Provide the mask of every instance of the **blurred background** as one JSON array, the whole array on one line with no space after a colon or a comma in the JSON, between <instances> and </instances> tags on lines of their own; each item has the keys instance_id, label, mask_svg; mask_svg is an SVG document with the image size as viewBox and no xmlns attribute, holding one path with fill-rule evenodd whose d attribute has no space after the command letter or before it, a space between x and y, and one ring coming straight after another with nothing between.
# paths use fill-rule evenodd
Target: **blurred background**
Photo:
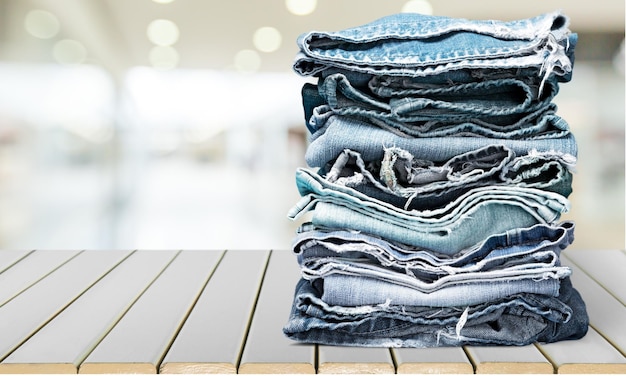
<instances>
[{"instance_id":1,"label":"blurred background","mask_svg":"<svg viewBox=\"0 0 626 376\"><path fill-rule=\"evenodd\" d=\"M556 99L560 115L568 121L579 143L578 171L575 177L571 211L564 217L576 221L575 249L624 248L624 136L624 0L574 1L527 0L518 3L495 0L382 0L261 0L0 0L0 249L288 249L298 224L286 219L286 212L298 200L293 171L304 164L306 137L299 89L308 80L291 72L298 34L311 30L337 30L357 26L389 14L408 11L474 19L515 20L562 8L571 19L570 29L579 34L573 80L563 85Z\"/></svg>"}]
</instances>

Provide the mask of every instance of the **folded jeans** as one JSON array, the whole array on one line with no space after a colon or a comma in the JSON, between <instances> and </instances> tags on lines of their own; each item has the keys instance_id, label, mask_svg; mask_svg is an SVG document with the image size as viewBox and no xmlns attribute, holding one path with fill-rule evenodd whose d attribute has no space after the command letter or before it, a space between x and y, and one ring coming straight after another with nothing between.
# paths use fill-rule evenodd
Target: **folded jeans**
<instances>
[{"instance_id":1,"label":"folded jeans","mask_svg":"<svg viewBox=\"0 0 626 376\"><path fill-rule=\"evenodd\" d=\"M301 75L321 75L324 71L336 68L380 75L412 76L417 77L443 74L460 69L486 69L537 68L545 80L553 75L562 81L568 81L571 77L573 62L573 51L577 41L577 34L569 32L569 17L557 11L526 19L506 22L494 20L472 20L408 13L390 15L364 25L333 32L313 31L300 35L297 40L299 50L294 62L294 70Z\"/></svg>"},{"instance_id":2,"label":"folded jeans","mask_svg":"<svg viewBox=\"0 0 626 376\"><path fill-rule=\"evenodd\" d=\"M560 282L558 297L526 293L516 294L489 302L471 306L427 307L387 304L346 307L328 304L321 299L319 289L303 278L297 284L290 316L283 329L286 336L296 341L326 345L336 345L370 347L427 347L473 345L512 345L521 346L539 342L545 343L581 338L586 334L589 322L584 301L572 285L568 277Z\"/></svg>"},{"instance_id":3,"label":"folded jeans","mask_svg":"<svg viewBox=\"0 0 626 376\"><path fill-rule=\"evenodd\" d=\"M354 189L368 196L408 210L436 209L445 205L476 187L503 185L542 189L568 197L572 189L572 172L575 168L576 157L553 152L540 153L532 150L526 155L516 156L513 151L502 145L489 145L479 149L458 155L443 163L417 159L405 150L395 147L385 148L382 161L365 162L358 152L346 149L327 167L318 171L329 182Z\"/></svg>"},{"instance_id":4,"label":"folded jeans","mask_svg":"<svg viewBox=\"0 0 626 376\"><path fill-rule=\"evenodd\" d=\"M473 151L491 145L501 145L509 149L517 155L526 155L533 149L540 153L555 153L577 157L577 146L575 138L571 132L562 137L534 139L513 139L463 136L411 138L402 136L355 118L326 113L313 115L310 126L313 130L309 137L310 142L305 153L305 159L308 167L323 167L335 160L346 148L359 153L365 162L380 161L384 158L385 150L394 147L405 150L416 159L443 162L461 154Z\"/></svg>"},{"instance_id":5,"label":"folded jeans","mask_svg":"<svg viewBox=\"0 0 626 376\"><path fill-rule=\"evenodd\" d=\"M308 169L299 168L296 172L296 182L302 198L288 213L288 217L295 220L307 211L313 211L311 221L316 226L331 228L342 228L359 231L409 245L432 249L440 253L454 254L464 249L477 244L492 234L542 223L552 223L558 220L561 214L569 210L569 201L561 195L537 189L505 186L491 186L474 188L442 208L421 211L400 209L388 203L363 194L351 188L329 182L315 172Z\"/></svg>"}]
</instances>

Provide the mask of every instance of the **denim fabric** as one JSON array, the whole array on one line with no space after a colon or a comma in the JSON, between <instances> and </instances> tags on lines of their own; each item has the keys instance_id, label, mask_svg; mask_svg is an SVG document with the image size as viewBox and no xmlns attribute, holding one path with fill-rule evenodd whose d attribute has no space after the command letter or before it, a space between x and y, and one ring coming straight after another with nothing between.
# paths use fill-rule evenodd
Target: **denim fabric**
<instances>
[{"instance_id":1,"label":"denim fabric","mask_svg":"<svg viewBox=\"0 0 626 376\"><path fill-rule=\"evenodd\" d=\"M375 125L350 117L335 115L331 112L322 114L315 113L311 119L310 127L315 130L310 136L310 142L305 154L306 163L311 167L323 167L337 158L343 150L348 149L359 153L365 162L383 160L385 148L394 147L405 150L415 158L437 162L446 161L456 156L491 145L502 145L513 151L517 155L524 155L533 150L540 152L554 152L566 155L577 156L577 146L575 138L571 132L564 137L526 140L520 139L499 139L483 137L464 137L460 136L412 138L402 136L381 128Z\"/></svg>"},{"instance_id":2,"label":"denim fabric","mask_svg":"<svg viewBox=\"0 0 626 376\"><path fill-rule=\"evenodd\" d=\"M395 296L412 299L414 294L420 297L422 293L428 294L428 298L435 302L428 305L435 306L445 306L455 304L474 304L478 302L483 302L484 289L503 291L507 291L509 295L517 290L509 290L514 285L513 281L519 285L516 287L528 292L525 282L532 285L532 288L538 288L542 285L536 281L563 278L571 273L569 267L549 265L555 258L550 259L547 265L540 266L540 261L526 267L517 267L465 273L445 275L431 281L426 281L407 272L400 272L371 263L369 259L361 259L323 258L308 262L302 270L304 278L311 280L323 278L325 284L329 281L334 281L335 290L338 294L327 293L327 301L337 304L346 305L378 304L387 301L396 302ZM341 292L353 292L351 288L346 287L350 282L358 286L364 298L360 298L361 294L355 295ZM377 301L376 296L383 296L364 287L369 286L378 291L390 291L383 301ZM450 296L456 296L451 302L441 302L433 297L443 294L448 300ZM475 291L470 296L466 296L450 293L450 291L459 291L463 294L468 291ZM396 287L409 287L411 290L402 291ZM484 294L491 299L493 293L489 291ZM536 293L544 292L541 290L531 290ZM549 286L546 295L552 291ZM469 299L472 303L468 303L464 300Z\"/></svg>"},{"instance_id":3,"label":"denim fabric","mask_svg":"<svg viewBox=\"0 0 626 376\"><path fill-rule=\"evenodd\" d=\"M586 334L589 322L584 302L567 277L561 281L558 297L524 293L472 306L429 307L423 306L409 306L389 304L349 307L331 305L322 300L319 288L302 278L297 284L290 318L283 329L287 337L301 342L334 345L373 347L423 347L477 345L525 345L537 342L551 343L556 341L582 338Z\"/></svg>"},{"instance_id":4,"label":"denim fabric","mask_svg":"<svg viewBox=\"0 0 626 376\"><path fill-rule=\"evenodd\" d=\"M316 280L323 284L323 294L321 298L327 303L333 305L353 306L387 304L411 305L435 307L445 307L459 305L475 305L500 299L513 294L525 292L557 297L561 278L568 276L570 272L567 268L553 268L556 269L545 273L537 273L537 279L521 278L503 278L496 280L485 278L466 283L452 283L441 288L430 291L420 291L417 287L417 279L399 278L403 275L396 275L393 281L374 278L360 274L351 275L347 274L331 274ZM408 284L413 281L413 286Z\"/></svg>"},{"instance_id":5,"label":"denim fabric","mask_svg":"<svg viewBox=\"0 0 626 376\"><path fill-rule=\"evenodd\" d=\"M433 209L444 206L475 187L503 185L539 189L555 192L567 198L571 192L572 174L576 161L575 157L552 152L542 153L532 151L525 155L517 156L509 149L501 145L490 145L477 150L458 155L442 164L429 161L416 159L407 151L397 148L385 148L382 161L366 163L358 153L347 149L340 154L330 167L318 171L326 180L335 184L352 188L368 196L408 210L420 210Z\"/></svg>"},{"instance_id":6,"label":"denim fabric","mask_svg":"<svg viewBox=\"0 0 626 376\"><path fill-rule=\"evenodd\" d=\"M319 75L325 70L336 68L378 75L417 76L442 75L448 72L461 69L503 69L536 67L545 80L553 74L561 81L570 80L573 62L573 51L578 36L568 30L569 18L558 11L527 19L505 22L494 20L472 20L408 13L390 15L364 25L335 32L313 31L300 35L297 42L300 51L297 55L294 64L294 70L301 75Z\"/></svg>"},{"instance_id":7,"label":"denim fabric","mask_svg":"<svg viewBox=\"0 0 626 376\"><path fill-rule=\"evenodd\" d=\"M454 121L449 118L440 120L436 119L407 123L394 120L390 116L369 111L333 110L317 92L317 88L310 84L305 84L303 88L303 104L307 128L310 133L314 133L321 127L328 116L335 114L350 115L355 118L364 121L400 136L407 137L445 137L449 136L464 137L484 137L508 139L528 139L526 140L564 137L570 132L569 126L565 120L556 114L556 106L553 102L536 111L517 115L472 117L461 121ZM316 117L312 120L314 113Z\"/></svg>"},{"instance_id":8,"label":"denim fabric","mask_svg":"<svg viewBox=\"0 0 626 376\"><path fill-rule=\"evenodd\" d=\"M363 194L351 188L329 182L312 170L299 168L296 172L296 182L302 198L288 213L289 218L296 219L303 213L313 209L311 222L317 226L332 228L342 228L360 231L383 238L413 246L429 248L441 253L446 252L453 254L461 250L477 244L492 234L505 232L512 229L528 227L540 223L552 223L560 218L561 214L569 210L569 200L558 194L532 188L501 186L491 186L474 188L441 209L421 211L407 211Z\"/></svg>"},{"instance_id":9,"label":"denim fabric","mask_svg":"<svg viewBox=\"0 0 626 376\"><path fill-rule=\"evenodd\" d=\"M505 233L492 235L476 246L464 250L452 256L436 253L426 249L408 246L365 234L341 230L322 230L308 224L302 225L293 241L293 250L296 255L304 277L308 279L323 277L322 273L327 273L330 268L343 270L345 265L351 262L365 263L382 267L387 271L405 274L418 279L424 283L439 282L443 278L461 279L467 276L474 278L489 278L488 272L505 270L525 272L529 269L551 268L560 265L560 252L572 243L574 236L574 222L565 221L557 225L537 225L527 228L510 230Z\"/></svg>"},{"instance_id":10,"label":"denim fabric","mask_svg":"<svg viewBox=\"0 0 626 376\"><path fill-rule=\"evenodd\" d=\"M586 334L589 323L584 302L569 280L571 269L560 264L560 252L574 241L574 223L557 221L568 211L578 144L565 120L556 114L554 99L561 83L571 80L577 36L568 29L570 19L558 11L516 21L472 20L406 13L384 17L367 24L335 32L313 31L301 35L297 42L299 50L292 68L300 75L317 77L317 84L304 84L301 94L305 121L310 134L305 159L309 167L296 169L296 184L302 199L287 213L294 220L311 211L310 221L301 225L292 245L303 276L296 287L291 314L283 330L287 337L302 342L332 345L392 347L422 347L475 345L520 345L580 338Z\"/></svg>"},{"instance_id":11,"label":"denim fabric","mask_svg":"<svg viewBox=\"0 0 626 376\"><path fill-rule=\"evenodd\" d=\"M370 80L369 88L360 90L351 84L345 75L337 73L321 80L318 85L319 97L324 99L330 110L335 114L355 117L408 136L419 137L428 137L454 135L475 135L489 137L514 138L534 138L561 137L569 133L568 124L554 114L555 106L550 102L559 90L555 79L548 80L542 96L538 95L539 82L534 77L511 77L475 82L454 84L449 82L441 85L425 84L407 77L376 76ZM307 90L302 95L311 95ZM321 107L319 111L327 110Z\"/></svg>"}]
</instances>

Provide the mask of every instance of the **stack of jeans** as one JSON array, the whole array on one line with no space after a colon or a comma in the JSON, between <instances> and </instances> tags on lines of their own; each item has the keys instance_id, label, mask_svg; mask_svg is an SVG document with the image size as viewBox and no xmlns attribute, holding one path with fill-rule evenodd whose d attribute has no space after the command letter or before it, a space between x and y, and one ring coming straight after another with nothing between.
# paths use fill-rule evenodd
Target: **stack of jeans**
<instances>
[{"instance_id":1,"label":"stack of jeans","mask_svg":"<svg viewBox=\"0 0 626 376\"><path fill-rule=\"evenodd\" d=\"M575 223L559 219L568 209L578 146L565 120L558 116L553 100L561 84L571 79L577 35L568 30L569 19L558 11L528 19L510 22L467 20L407 13L388 16L363 26L335 32L312 32L300 35L294 68L300 75L317 77L317 84L307 83L302 88L303 107L310 140L305 156L308 167L296 170L296 184L302 199L287 214L294 220L309 212L312 218L300 226L292 245L303 275L296 287L291 314L283 332L290 338L302 342L332 345L401 347L480 345L517 345L582 338L588 329L586 305L570 281L570 269L560 264L560 252L573 242Z\"/></svg>"}]
</instances>

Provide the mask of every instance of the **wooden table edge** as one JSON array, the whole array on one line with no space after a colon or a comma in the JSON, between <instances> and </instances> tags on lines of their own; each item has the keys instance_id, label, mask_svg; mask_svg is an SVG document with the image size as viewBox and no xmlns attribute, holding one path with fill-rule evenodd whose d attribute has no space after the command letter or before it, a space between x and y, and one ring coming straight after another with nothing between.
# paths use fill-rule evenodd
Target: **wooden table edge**
<instances>
[{"instance_id":1,"label":"wooden table edge","mask_svg":"<svg viewBox=\"0 0 626 376\"><path fill-rule=\"evenodd\" d=\"M71 363L0 363L0 374L77 374L78 370L77 366Z\"/></svg>"},{"instance_id":2,"label":"wooden table edge","mask_svg":"<svg viewBox=\"0 0 626 376\"><path fill-rule=\"evenodd\" d=\"M155 365L148 363L97 363L85 363L80 366L78 372L80 374L129 374L133 373L138 374L156 374L157 372Z\"/></svg>"},{"instance_id":3,"label":"wooden table edge","mask_svg":"<svg viewBox=\"0 0 626 376\"><path fill-rule=\"evenodd\" d=\"M225 362L217 362L213 363L207 362L168 362L161 365L159 373L164 374L237 374L237 369L234 364Z\"/></svg>"},{"instance_id":4,"label":"wooden table edge","mask_svg":"<svg viewBox=\"0 0 626 376\"><path fill-rule=\"evenodd\" d=\"M531 374L552 374L556 372L552 364L547 362L485 362L477 365L476 368L476 374L500 374L504 373L509 374L518 374L522 373Z\"/></svg>"},{"instance_id":5,"label":"wooden table edge","mask_svg":"<svg viewBox=\"0 0 626 376\"><path fill-rule=\"evenodd\" d=\"M392 374L396 372L392 364L383 362L377 363L374 362L370 363L353 363L331 362L320 363L318 369L318 373L321 374Z\"/></svg>"},{"instance_id":6,"label":"wooden table edge","mask_svg":"<svg viewBox=\"0 0 626 376\"><path fill-rule=\"evenodd\" d=\"M468 363L403 363L397 366L397 374L431 374L435 373L448 374L474 374L474 369L472 365Z\"/></svg>"},{"instance_id":7,"label":"wooden table edge","mask_svg":"<svg viewBox=\"0 0 626 376\"><path fill-rule=\"evenodd\" d=\"M315 374L316 372L314 365L310 363L244 363L239 366L238 373L243 374Z\"/></svg>"},{"instance_id":8,"label":"wooden table edge","mask_svg":"<svg viewBox=\"0 0 626 376\"><path fill-rule=\"evenodd\" d=\"M558 374L626 374L626 363L581 363L579 364L564 364L560 365L557 371Z\"/></svg>"}]
</instances>

